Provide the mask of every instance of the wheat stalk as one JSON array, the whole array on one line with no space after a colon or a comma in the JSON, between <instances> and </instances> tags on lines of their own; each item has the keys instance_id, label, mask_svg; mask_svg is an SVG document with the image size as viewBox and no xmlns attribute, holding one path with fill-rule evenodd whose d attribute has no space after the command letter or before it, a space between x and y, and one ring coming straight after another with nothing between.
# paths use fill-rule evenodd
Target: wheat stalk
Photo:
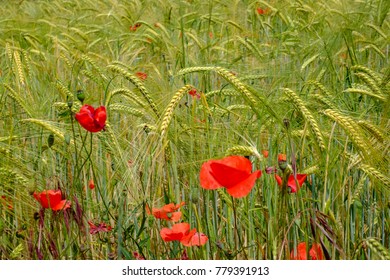
<instances>
[{"instance_id":1,"label":"wheat stalk","mask_svg":"<svg viewBox=\"0 0 390 280\"><path fill-rule=\"evenodd\" d=\"M376 96L383 96L382 92L378 84L372 77L367 74L359 72L354 75L358 77L362 80L363 80Z\"/></svg>"},{"instance_id":2,"label":"wheat stalk","mask_svg":"<svg viewBox=\"0 0 390 280\"><path fill-rule=\"evenodd\" d=\"M240 80L232 73L224 68L220 67L189 67L191 68L186 68L181 70L176 74L179 75L183 75L188 74L193 72L208 71L214 71L225 79L236 88L239 93L249 102L251 107L256 111L256 107L257 103L252 94Z\"/></svg>"},{"instance_id":3,"label":"wheat stalk","mask_svg":"<svg viewBox=\"0 0 390 280\"><path fill-rule=\"evenodd\" d=\"M284 92L300 111L301 113L308 122L313 132L316 137L315 139L316 139L321 150L325 150L326 148L325 143L323 139L323 137L316 120L310 112L306 107L303 102L295 92L290 89L286 88L282 88Z\"/></svg>"},{"instance_id":4,"label":"wheat stalk","mask_svg":"<svg viewBox=\"0 0 390 280\"><path fill-rule=\"evenodd\" d=\"M205 93L205 97L207 97L207 98L215 95L216 94L220 94L224 96L240 96L240 93L235 90L215 90L213 91L212 91Z\"/></svg>"},{"instance_id":5,"label":"wheat stalk","mask_svg":"<svg viewBox=\"0 0 390 280\"><path fill-rule=\"evenodd\" d=\"M146 108L146 104L134 93L130 90L126 88L120 88L109 92L107 95L105 103L105 106L108 106L112 98L116 95L122 95L130 99L131 100L133 100L141 106Z\"/></svg>"},{"instance_id":6,"label":"wheat stalk","mask_svg":"<svg viewBox=\"0 0 390 280\"><path fill-rule=\"evenodd\" d=\"M19 52L15 50L14 53L14 58L18 74L19 82L20 84L24 86L25 84L25 78L23 70L22 62L21 61L20 54Z\"/></svg>"},{"instance_id":7,"label":"wheat stalk","mask_svg":"<svg viewBox=\"0 0 390 280\"><path fill-rule=\"evenodd\" d=\"M30 111L28 107L25 103L24 99L22 99L22 97L7 84L3 84L4 86L8 91L8 96L10 96L24 111L25 112L26 112L29 117L32 117L32 113Z\"/></svg>"},{"instance_id":8,"label":"wheat stalk","mask_svg":"<svg viewBox=\"0 0 390 280\"><path fill-rule=\"evenodd\" d=\"M352 67L351 65L351 70L358 72L366 73L367 74L373 79L374 83L378 85L381 84L382 80L378 73L362 65L353 65Z\"/></svg>"},{"instance_id":9,"label":"wheat stalk","mask_svg":"<svg viewBox=\"0 0 390 280\"><path fill-rule=\"evenodd\" d=\"M257 150L253 147L248 146L244 146L238 145L239 146L234 146L230 148L228 148L225 154L227 156L234 155L251 156L253 155L260 159L262 159L262 157Z\"/></svg>"},{"instance_id":10,"label":"wheat stalk","mask_svg":"<svg viewBox=\"0 0 390 280\"><path fill-rule=\"evenodd\" d=\"M145 114L141 111L137 109L121 104L116 103L114 104L110 104L108 108L113 111L118 111L123 112L139 117L144 115Z\"/></svg>"},{"instance_id":11,"label":"wheat stalk","mask_svg":"<svg viewBox=\"0 0 390 280\"><path fill-rule=\"evenodd\" d=\"M354 259L357 256L362 248L370 248L373 253L381 259L384 260L390 260L390 253L388 249L386 248L374 238L367 238L369 239L362 240L358 245L356 249L354 255Z\"/></svg>"},{"instance_id":12,"label":"wheat stalk","mask_svg":"<svg viewBox=\"0 0 390 280\"><path fill-rule=\"evenodd\" d=\"M363 128L370 132L371 134L372 135L381 142L383 142L386 137L380 130L380 129L376 127L376 126L369 122L365 120L359 120L357 123Z\"/></svg>"},{"instance_id":13,"label":"wheat stalk","mask_svg":"<svg viewBox=\"0 0 390 280\"><path fill-rule=\"evenodd\" d=\"M140 80L134 75L130 73L126 70L116 65L109 65L108 68L115 72L119 73L136 86L140 91L157 117L159 116L159 113L157 107L151 97L149 93Z\"/></svg>"},{"instance_id":14,"label":"wheat stalk","mask_svg":"<svg viewBox=\"0 0 390 280\"><path fill-rule=\"evenodd\" d=\"M373 167L369 165L361 163L358 167L368 175L369 175L372 177L373 177L381 182L390 190L390 178L380 172L380 171Z\"/></svg>"},{"instance_id":15,"label":"wheat stalk","mask_svg":"<svg viewBox=\"0 0 390 280\"><path fill-rule=\"evenodd\" d=\"M186 85L176 92L168 105L162 118L162 122L159 129L162 137L164 136L173 116L173 112L175 108L185 93L187 93L193 86L190 85Z\"/></svg>"},{"instance_id":16,"label":"wheat stalk","mask_svg":"<svg viewBox=\"0 0 390 280\"><path fill-rule=\"evenodd\" d=\"M337 111L332 109L328 109L324 111L323 112L323 113L341 125L342 128L351 136L352 140L355 144L363 153L363 154L367 154L366 150L367 152L368 146L364 143L366 143L362 137L357 125L353 119L344 115Z\"/></svg>"},{"instance_id":17,"label":"wheat stalk","mask_svg":"<svg viewBox=\"0 0 390 280\"><path fill-rule=\"evenodd\" d=\"M359 88L349 88L345 90L342 92L349 93L355 93L370 96L375 98L381 101L386 101L386 97L381 94L381 95L374 94L372 91L367 90Z\"/></svg>"},{"instance_id":18,"label":"wheat stalk","mask_svg":"<svg viewBox=\"0 0 390 280\"><path fill-rule=\"evenodd\" d=\"M23 123L31 123L36 124L47 130L51 132L60 139L65 142L65 133L63 132L51 123L47 121L43 120L35 119L32 118L28 119L24 119L20 121ZM73 145L73 141L72 139L70 143Z\"/></svg>"}]
</instances>

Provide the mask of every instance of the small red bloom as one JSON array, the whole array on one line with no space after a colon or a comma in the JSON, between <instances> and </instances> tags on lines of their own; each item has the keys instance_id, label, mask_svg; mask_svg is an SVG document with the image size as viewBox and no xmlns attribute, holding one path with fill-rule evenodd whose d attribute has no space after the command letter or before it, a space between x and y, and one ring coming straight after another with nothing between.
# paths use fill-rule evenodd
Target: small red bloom
<instances>
[{"instance_id":1,"label":"small red bloom","mask_svg":"<svg viewBox=\"0 0 390 280\"><path fill-rule=\"evenodd\" d=\"M90 227L90 234L96 234L100 232L108 232L112 230L112 228L111 226L107 226L104 222L97 224L95 224L90 221L88 221L88 223Z\"/></svg>"},{"instance_id":2,"label":"small red bloom","mask_svg":"<svg viewBox=\"0 0 390 280\"><path fill-rule=\"evenodd\" d=\"M171 229L167 228L162 228L160 231L160 235L162 239L166 242L173 241L179 241L185 246L201 246L205 244L207 242L208 238L202 233L197 233L195 229L190 230L190 225L187 223L177 223L179 224L174 224Z\"/></svg>"},{"instance_id":3,"label":"small red bloom","mask_svg":"<svg viewBox=\"0 0 390 280\"><path fill-rule=\"evenodd\" d=\"M149 206L148 205L146 211L147 209L148 214L151 214L155 217L155 218L160 219L164 219L164 220L176 222L180 220L181 216L181 212L174 212L177 210L186 203L184 202L179 203L181 204L177 204L171 203L166 205L161 208L153 208L151 213L150 212Z\"/></svg>"},{"instance_id":4,"label":"small red bloom","mask_svg":"<svg viewBox=\"0 0 390 280\"><path fill-rule=\"evenodd\" d=\"M293 249L290 254L290 259L295 260L307 260L306 246L306 242L302 242L298 244L296 251L295 253ZM318 243L314 243L309 251L309 255L312 261L313 260L322 260L324 259L321 247Z\"/></svg>"},{"instance_id":5,"label":"small red bloom","mask_svg":"<svg viewBox=\"0 0 390 280\"><path fill-rule=\"evenodd\" d=\"M141 23L137 23L132 26L130 26L130 29L129 27L130 31L136 31L141 25Z\"/></svg>"},{"instance_id":6,"label":"small red bloom","mask_svg":"<svg viewBox=\"0 0 390 280\"><path fill-rule=\"evenodd\" d=\"M137 260L145 260L145 259L142 255L135 251L133 253L133 257Z\"/></svg>"},{"instance_id":7,"label":"small red bloom","mask_svg":"<svg viewBox=\"0 0 390 280\"><path fill-rule=\"evenodd\" d=\"M324 258L320 244L314 243L309 251L309 254L312 260L323 260Z\"/></svg>"},{"instance_id":8,"label":"small red bloom","mask_svg":"<svg viewBox=\"0 0 390 280\"><path fill-rule=\"evenodd\" d=\"M206 244L208 240L208 238L205 234L196 232L194 235L182 239L181 242L183 245L188 247L191 246L202 246Z\"/></svg>"},{"instance_id":9,"label":"small red bloom","mask_svg":"<svg viewBox=\"0 0 390 280\"><path fill-rule=\"evenodd\" d=\"M88 185L89 189L93 190L95 187L95 185L93 179L90 179Z\"/></svg>"},{"instance_id":10,"label":"small red bloom","mask_svg":"<svg viewBox=\"0 0 390 280\"><path fill-rule=\"evenodd\" d=\"M146 80L148 76L146 73L142 72L136 72L136 76L140 79L142 80Z\"/></svg>"},{"instance_id":11,"label":"small red bloom","mask_svg":"<svg viewBox=\"0 0 390 280\"><path fill-rule=\"evenodd\" d=\"M270 9L268 8L264 9L260 8L257 8L257 13L260 15L265 15L269 13L270 11Z\"/></svg>"},{"instance_id":12,"label":"small red bloom","mask_svg":"<svg viewBox=\"0 0 390 280\"><path fill-rule=\"evenodd\" d=\"M264 158L268 158L269 155L269 151L267 150L262 150L262 155L263 153Z\"/></svg>"},{"instance_id":13,"label":"small red bloom","mask_svg":"<svg viewBox=\"0 0 390 280\"><path fill-rule=\"evenodd\" d=\"M79 113L76 113L75 117L82 127L91 132L97 132L103 130L105 126L105 124L107 117L106 112L106 108L103 106L101 106L96 109L89 105L83 105Z\"/></svg>"},{"instance_id":14,"label":"small red bloom","mask_svg":"<svg viewBox=\"0 0 390 280\"><path fill-rule=\"evenodd\" d=\"M278 154L278 161L286 161L287 159L286 154Z\"/></svg>"},{"instance_id":15,"label":"small red bloom","mask_svg":"<svg viewBox=\"0 0 390 280\"><path fill-rule=\"evenodd\" d=\"M187 93L190 94L192 96L197 98L200 99L200 95L198 91L194 88L193 88Z\"/></svg>"},{"instance_id":16,"label":"small red bloom","mask_svg":"<svg viewBox=\"0 0 390 280\"><path fill-rule=\"evenodd\" d=\"M295 180L294 175L290 175L288 179L288 186L291 190L292 193L294 193L298 191L305 181L307 176L307 174L296 174L296 177L299 185L297 188ZM282 179L279 175L275 174L275 178L279 186L283 185L282 184Z\"/></svg>"},{"instance_id":17,"label":"small red bloom","mask_svg":"<svg viewBox=\"0 0 390 280\"><path fill-rule=\"evenodd\" d=\"M50 208L54 211L63 210L70 208L70 201L64 200L62 200L62 194L60 190L46 190L48 191L43 191L40 193L34 192L33 195L34 197L41 205L44 209Z\"/></svg>"},{"instance_id":18,"label":"small red bloom","mask_svg":"<svg viewBox=\"0 0 390 280\"><path fill-rule=\"evenodd\" d=\"M187 223L178 223L173 225L171 229L167 228L162 228L160 231L160 235L164 241L168 242L171 241L180 241L185 237L193 236L195 234L196 230L197 229L190 231L190 225Z\"/></svg>"},{"instance_id":19,"label":"small red bloom","mask_svg":"<svg viewBox=\"0 0 390 280\"><path fill-rule=\"evenodd\" d=\"M261 171L259 170L252 172L252 164L247 158L240 156L229 156L219 160L209 160L202 165L200 173L200 183L203 188L208 189L215 189L223 187L226 188L228 193L232 196L238 198L243 197L249 194L253 187L257 178L261 177Z\"/></svg>"}]
</instances>

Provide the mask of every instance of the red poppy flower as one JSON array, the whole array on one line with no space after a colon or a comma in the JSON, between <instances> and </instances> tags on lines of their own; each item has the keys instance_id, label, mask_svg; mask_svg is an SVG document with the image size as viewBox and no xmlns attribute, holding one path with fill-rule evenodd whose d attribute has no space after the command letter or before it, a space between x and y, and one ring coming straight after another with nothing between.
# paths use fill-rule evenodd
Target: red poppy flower
<instances>
[{"instance_id":1,"label":"red poppy flower","mask_svg":"<svg viewBox=\"0 0 390 280\"><path fill-rule=\"evenodd\" d=\"M137 23L132 26L130 26L130 29L129 27L130 31L136 31L141 25L141 23Z\"/></svg>"},{"instance_id":2,"label":"red poppy flower","mask_svg":"<svg viewBox=\"0 0 390 280\"><path fill-rule=\"evenodd\" d=\"M103 106L101 106L96 109L89 105L83 105L79 113L76 113L75 117L82 127L91 132L96 132L100 131L104 129L107 116L106 113L106 108Z\"/></svg>"},{"instance_id":3,"label":"red poppy flower","mask_svg":"<svg viewBox=\"0 0 390 280\"><path fill-rule=\"evenodd\" d=\"M200 95L196 89L194 88L192 89L187 93L189 94L193 97L195 97L199 99L200 99Z\"/></svg>"},{"instance_id":4,"label":"red poppy flower","mask_svg":"<svg viewBox=\"0 0 390 280\"><path fill-rule=\"evenodd\" d=\"M95 187L95 185L93 179L90 179L88 183L88 185L89 189L93 190Z\"/></svg>"},{"instance_id":5,"label":"red poppy flower","mask_svg":"<svg viewBox=\"0 0 390 280\"><path fill-rule=\"evenodd\" d=\"M262 150L262 156L263 154L264 158L268 158L269 155L269 151L267 150Z\"/></svg>"},{"instance_id":6,"label":"red poppy flower","mask_svg":"<svg viewBox=\"0 0 390 280\"><path fill-rule=\"evenodd\" d=\"M146 80L148 76L146 73L142 72L136 72L136 76L140 79L142 80Z\"/></svg>"},{"instance_id":7,"label":"red poppy flower","mask_svg":"<svg viewBox=\"0 0 390 280\"><path fill-rule=\"evenodd\" d=\"M174 241L179 241L185 246L200 246L204 245L207 241L208 240L207 236L202 233L197 233L195 229L190 230L190 225L187 223L177 223L179 224L174 224L171 229L167 228L162 228L160 231L160 235L165 242Z\"/></svg>"},{"instance_id":8,"label":"red poppy flower","mask_svg":"<svg viewBox=\"0 0 390 280\"><path fill-rule=\"evenodd\" d=\"M307 260L306 246L306 242L302 242L298 244L296 251L295 253L293 249L290 254L290 259L295 260ZM312 261L313 260L322 260L324 259L321 247L319 244L315 243L315 245L314 243L309 251L309 255Z\"/></svg>"},{"instance_id":9,"label":"red poppy flower","mask_svg":"<svg viewBox=\"0 0 390 280\"><path fill-rule=\"evenodd\" d=\"M307 174L296 174L296 177L299 185L297 188L295 180L294 175L290 175L288 179L288 186L291 190L292 193L294 193L298 191L305 181L307 176ZM275 178L279 186L282 186L282 179L279 175L275 174Z\"/></svg>"},{"instance_id":10,"label":"red poppy flower","mask_svg":"<svg viewBox=\"0 0 390 280\"><path fill-rule=\"evenodd\" d=\"M200 183L203 188L208 189L215 189L225 187L230 195L237 198L243 197L249 194L255 183L256 179L262 175L260 169L252 173L252 164L247 158L240 156L229 156L219 160L209 160L202 165L200 173Z\"/></svg>"},{"instance_id":11,"label":"red poppy flower","mask_svg":"<svg viewBox=\"0 0 390 280\"><path fill-rule=\"evenodd\" d=\"M260 15L264 15L269 13L270 11L270 9L268 8L264 9L260 8L257 8L257 13Z\"/></svg>"},{"instance_id":12,"label":"red poppy flower","mask_svg":"<svg viewBox=\"0 0 390 280\"><path fill-rule=\"evenodd\" d=\"M323 260L324 258L320 244L314 243L309 251L309 254L312 260Z\"/></svg>"},{"instance_id":13,"label":"red poppy flower","mask_svg":"<svg viewBox=\"0 0 390 280\"><path fill-rule=\"evenodd\" d=\"M278 154L278 159L279 163L281 161L286 161L286 157L287 159L286 154Z\"/></svg>"},{"instance_id":14,"label":"red poppy flower","mask_svg":"<svg viewBox=\"0 0 390 280\"><path fill-rule=\"evenodd\" d=\"M164 241L168 242L171 241L180 241L184 238L192 237L196 232L196 228L191 231L190 230L190 225L187 223L178 223L173 225L171 229L167 228L162 228L160 231L160 235Z\"/></svg>"},{"instance_id":15,"label":"red poppy flower","mask_svg":"<svg viewBox=\"0 0 390 280\"><path fill-rule=\"evenodd\" d=\"M148 204L146 210L148 214L152 214L155 218L160 219L162 219L175 222L179 221L181 217L181 212L174 212L177 210L186 203L184 202L179 203L181 204L177 204L171 203L166 205L161 208L153 208L151 212Z\"/></svg>"},{"instance_id":16,"label":"red poppy flower","mask_svg":"<svg viewBox=\"0 0 390 280\"><path fill-rule=\"evenodd\" d=\"M108 232L112 230L112 228L111 226L107 226L104 222L97 224L95 224L90 221L88 221L88 223L90 227L90 234L96 234L100 232Z\"/></svg>"},{"instance_id":17,"label":"red poppy flower","mask_svg":"<svg viewBox=\"0 0 390 280\"><path fill-rule=\"evenodd\" d=\"M205 234L197 232L193 235L182 239L181 242L183 245L188 247L191 246L202 246L206 244L208 240L208 238Z\"/></svg>"},{"instance_id":18,"label":"red poppy flower","mask_svg":"<svg viewBox=\"0 0 390 280\"><path fill-rule=\"evenodd\" d=\"M63 210L70 208L70 201L64 200L62 200L62 194L60 190L46 190L48 191L43 191L40 193L34 192L33 195L34 197L41 205L44 209L50 208L54 211Z\"/></svg>"}]
</instances>

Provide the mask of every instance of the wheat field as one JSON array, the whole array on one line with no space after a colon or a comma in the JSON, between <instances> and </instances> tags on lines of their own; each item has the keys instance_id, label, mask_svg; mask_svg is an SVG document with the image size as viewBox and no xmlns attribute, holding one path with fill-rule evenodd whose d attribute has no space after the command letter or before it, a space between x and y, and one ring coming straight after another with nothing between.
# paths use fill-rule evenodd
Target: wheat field
<instances>
[{"instance_id":1,"label":"wheat field","mask_svg":"<svg viewBox=\"0 0 390 280\"><path fill-rule=\"evenodd\" d=\"M175 1L149 0L23 0L0 2L0 259L102 259L281 260L298 258L298 245L305 241L302 258L342 260L390 260L390 175L389 171L390 91L390 2L385 0L297 0L275 1L244 0L216 1L185 0ZM104 119L95 119L87 124L99 131L90 132L78 115L86 105L105 108ZM197 233L189 242L173 236L170 231L177 223L188 223ZM243 178L253 178L249 193L237 198L228 184L244 186ZM230 159L240 159L258 177L224 164ZM47 190L60 191L61 207L54 208L54 200L44 203ZM209 181L222 187L208 190L200 179L201 169ZM296 174L307 175L299 188ZM168 212L161 207L174 203ZM310 248L316 248L318 255L314 257Z\"/></svg>"}]
</instances>

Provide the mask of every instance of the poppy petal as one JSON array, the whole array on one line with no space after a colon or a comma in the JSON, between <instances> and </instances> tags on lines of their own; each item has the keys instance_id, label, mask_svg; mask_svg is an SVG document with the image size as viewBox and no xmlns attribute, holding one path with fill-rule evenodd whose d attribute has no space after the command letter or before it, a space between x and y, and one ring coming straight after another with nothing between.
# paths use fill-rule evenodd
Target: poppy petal
<instances>
[{"instance_id":1,"label":"poppy petal","mask_svg":"<svg viewBox=\"0 0 390 280\"><path fill-rule=\"evenodd\" d=\"M70 202L66 200L61 200L60 202L50 208L54 211L65 210L69 208L70 208Z\"/></svg>"},{"instance_id":2,"label":"poppy petal","mask_svg":"<svg viewBox=\"0 0 390 280\"><path fill-rule=\"evenodd\" d=\"M292 250L290 256L291 259L294 260L307 260L306 247L306 243L304 242L300 242L297 247L296 252L293 252L296 250Z\"/></svg>"},{"instance_id":3,"label":"poppy petal","mask_svg":"<svg viewBox=\"0 0 390 280\"><path fill-rule=\"evenodd\" d=\"M246 179L249 175L251 171L252 165L250 161L246 158L241 156L229 156L219 160L211 160L204 163L201 168L200 175L200 183L203 188L208 189L216 189L222 187L231 187L235 185L240 181Z\"/></svg>"},{"instance_id":4,"label":"poppy petal","mask_svg":"<svg viewBox=\"0 0 390 280\"><path fill-rule=\"evenodd\" d=\"M191 245L193 236L196 234L196 229L192 229L192 230L182 237L180 241L184 246L193 246Z\"/></svg>"},{"instance_id":5,"label":"poppy petal","mask_svg":"<svg viewBox=\"0 0 390 280\"><path fill-rule=\"evenodd\" d=\"M294 175L290 175L288 181L288 186L291 190L292 193L298 192L296 191L302 186L306 179L307 175L308 174L296 174L297 182L298 180L299 187L296 186L296 182L295 181Z\"/></svg>"},{"instance_id":6,"label":"poppy petal","mask_svg":"<svg viewBox=\"0 0 390 280\"><path fill-rule=\"evenodd\" d=\"M210 166L211 168L211 174L219 184L223 186L228 188L236 185L240 182L246 179L250 173L229 166L218 162L212 162Z\"/></svg>"},{"instance_id":7,"label":"poppy petal","mask_svg":"<svg viewBox=\"0 0 390 280\"><path fill-rule=\"evenodd\" d=\"M168 228L162 228L160 231L160 235L163 240L167 242L168 241L173 241L173 239L171 239L172 230Z\"/></svg>"},{"instance_id":8,"label":"poppy petal","mask_svg":"<svg viewBox=\"0 0 390 280\"><path fill-rule=\"evenodd\" d=\"M324 259L322 251L320 244L314 243L309 251L309 254L312 260L322 260Z\"/></svg>"},{"instance_id":9,"label":"poppy petal","mask_svg":"<svg viewBox=\"0 0 390 280\"><path fill-rule=\"evenodd\" d=\"M190 239L188 239L182 240L181 243L185 246L202 246L206 244L208 240L208 238L205 234L196 232Z\"/></svg>"},{"instance_id":10,"label":"poppy petal","mask_svg":"<svg viewBox=\"0 0 390 280\"><path fill-rule=\"evenodd\" d=\"M160 235L164 241L173 241L177 240L179 241L185 236L189 233L190 227L191 226L187 223L177 223L179 224L174 224L172 227L172 229L166 228L162 228L160 231Z\"/></svg>"},{"instance_id":11,"label":"poppy petal","mask_svg":"<svg viewBox=\"0 0 390 280\"><path fill-rule=\"evenodd\" d=\"M282 179L279 175L275 174L275 178L276 180L278 185L281 186L282 184Z\"/></svg>"},{"instance_id":12,"label":"poppy petal","mask_svg":"<svg viewBox=\"0 0 390 280\"><path fill-rule=\"evenodd\" d=\"M251 174L244 180L240 182L236 185L232 187L227 188L227 192L232 196L236 198L239 198L244 197L249 194L253 187L257 178L261 177L261 172L262 171L258 170Z\"/></svg>"},{"instance_id":13,"label":"poppy petal","mask_svg":"<svg viewBox=\"0 0 390 280\"><path fill-rule=\"evenodd\" d=\"M179 221L181 218L181 212L174 212L172 213L171 214L171 215L169 219L170 221L175 222Z\"/></svg>"},{"instance_id":14,"label":"poppy petal","mask_svg":"<svg viewBox=\"0 0 390 280\"><path fill-rule=\"evenodd\" d=\"M208 161L203 164L200 171L200 185L205 189L216 189L222 187L215 179L211 174L211 166L212 161Z\"/></svg>"},{"instance_id":15,"label":"poppy petal","mask_svg":"<svg viewBox=\"0 0 390 280\"><path fill-rule=\"evenodd\" d=\"M79 112L75 114L75 117L82 127L91 132L97 132L103 129L104 129L105 123L107 118L105 106L101 106L95 110L92 106L85 104L87 105L83 105Z\"/></svg>"},{"instance_id":16,"label":"poppy petal","mask_svg":"<svg viewBox=\"0 0 390 280\"><path fill-rule=\"evenodd\" d=\"M96 109L94 116L94 119L97 121L100 126L100 127L104 128L107 117L106 110L104 106L100 106L100 107Z\"/></svg>"}]
</instances>

